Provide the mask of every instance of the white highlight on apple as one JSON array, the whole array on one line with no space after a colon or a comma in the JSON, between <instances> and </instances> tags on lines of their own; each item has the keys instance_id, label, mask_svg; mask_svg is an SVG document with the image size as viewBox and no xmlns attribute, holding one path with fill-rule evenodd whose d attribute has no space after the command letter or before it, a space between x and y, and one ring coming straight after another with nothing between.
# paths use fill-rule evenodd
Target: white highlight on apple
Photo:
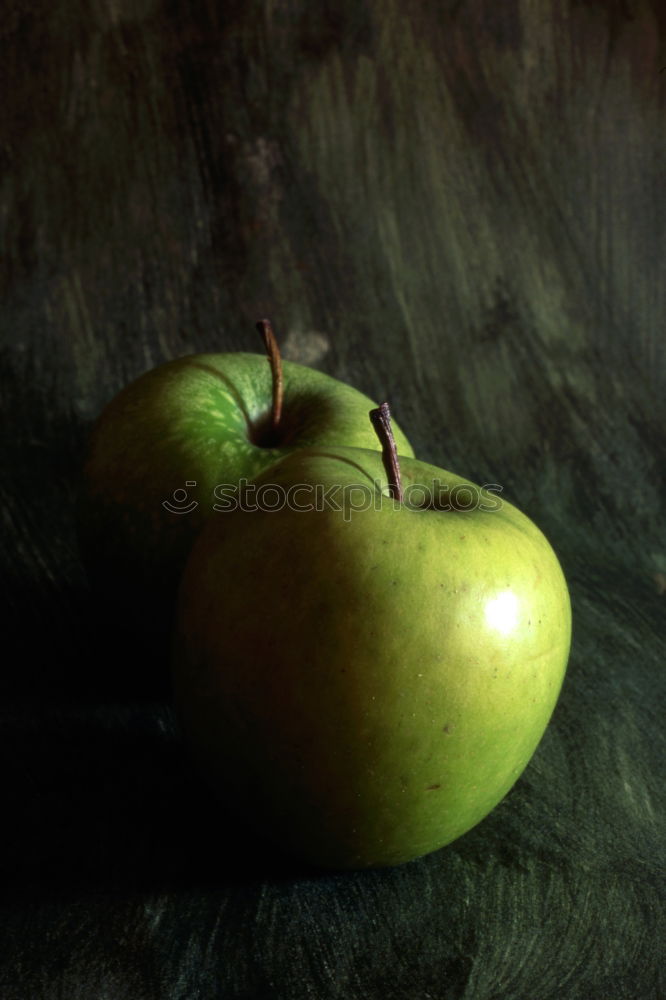
<instances>
[{"instance_id":1,"label":"white highlight on apple","mask_svg":"<svg viewBox=\"0 0 666 1000\"><path fill-rule=\"evenodd\" d=\"M513 631L517 623L519 603L518 598L511 590L501 592L498 596L487 602L485 609L485 615L487 623L498 631L505 635Z\"/></svg>"}]
</instances>

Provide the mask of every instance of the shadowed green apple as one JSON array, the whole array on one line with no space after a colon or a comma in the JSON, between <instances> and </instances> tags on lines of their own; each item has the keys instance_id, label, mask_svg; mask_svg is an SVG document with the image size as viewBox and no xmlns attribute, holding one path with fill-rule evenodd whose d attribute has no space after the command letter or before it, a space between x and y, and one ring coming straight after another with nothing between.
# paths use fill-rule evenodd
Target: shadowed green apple
<instances>
[{"instance_id":1,"label":"shadowed green apple","mask_svg":"<svg viewBox=\"0 0 666 1000\"><path fill-rule=\"evenodd\" d=\"M555 706L569 654L571 619L567 587L556 556L540 530L511 504L451 473L397 454L384 436L385 454L349 448L316 448L293 453L259 477L239 506L216 514L206 525L190 556L181 586L173 651L174 697L186 745L214 790L269 839L319 867L354 868L395 865L442 847L475 826L504 797L532 757Z\"/></svg>"},{"instance_id":2,"label":"shadowed green apple","mask_svg":"<svg viewBox=\"0 0 666 1000\"><path fill-rule=\"evenodd\" d=\"M84 562L99 591L109 600L133 607L139 621L152 617L168 623L179 579L193 540L214 509L216 488L248 480L292 451L305 446L377 446L366 416L371 401L357 390L325 374L294 363L281 361L269 322L258 323L269 357L247 353L200 354L177 359L147 372L122 390L103 411L92 431L78 511L79 540ZM400 434L401 447L412 453L407 440Z\"/></svg>"}]
</instances>

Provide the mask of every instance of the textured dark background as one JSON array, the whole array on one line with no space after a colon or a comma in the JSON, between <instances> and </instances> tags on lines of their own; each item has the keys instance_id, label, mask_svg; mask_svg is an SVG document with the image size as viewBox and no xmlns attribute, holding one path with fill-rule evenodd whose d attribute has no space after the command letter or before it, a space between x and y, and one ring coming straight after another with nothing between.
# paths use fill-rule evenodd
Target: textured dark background
<instances>
[{"instance_id":1,"label":"textured dark background","mask_svg":"<svg viewBox=\"0 0 666 1000\"><path fill-rule=\"evenodd\" d=\"M666 997L664 859L666 541L664 534L666 427L666 16L660 0L343 0L333 3L298 0L61 0L5 0L0 17L1 460L2 564L0 997L4 1000L356 998L360 1000L632 1000ZM148 681L156 666L96 609L77 558L71 508L87 430L104 403L130 378L165 359L199 349L259 349L252 321L266 312L276 320L288 355L352 382L375 398L387 396L421 457L480 482L495 482L544 529L561 557L572 591L575 633L569 673L551 725L526 774L491 816L453 846L395 870L332 877L294 871L229 825L217 826L180 756L165 693Z\"/></svg>"}]
</instances>

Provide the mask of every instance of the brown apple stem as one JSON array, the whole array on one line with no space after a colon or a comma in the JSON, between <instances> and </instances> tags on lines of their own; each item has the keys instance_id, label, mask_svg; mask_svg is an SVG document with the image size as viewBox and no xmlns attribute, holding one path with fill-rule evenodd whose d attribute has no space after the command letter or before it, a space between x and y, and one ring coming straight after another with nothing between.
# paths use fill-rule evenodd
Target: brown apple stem
<instances>
[{"instance_id":1,"label":"brown apple stem","mask_svg":"<svg viewBox=\"0 0 666 1000\"><path fill-rule=\"evenodd\" d=\"M384 402L377 408L370 411L369 415L376 433L382 446L382 460L387 474L391 496L399 502L403 502L403 493L397 449L391 426L391 418L389 404Z\"/></svg>"},{"instance_id":2,"label":"brown apple stem","mask_svg":"<svg viewBox=\"0 0 666 1000\"><path fill-rule=\"evenodd\" d=\"M256 326L263 339L271 369L273 390L272 399L272 426L274 430L278 429L281 420L284 389L282 363L281 355L271 322L267 319L263 319L257 322Z\"/></svg>"}]
</instances>

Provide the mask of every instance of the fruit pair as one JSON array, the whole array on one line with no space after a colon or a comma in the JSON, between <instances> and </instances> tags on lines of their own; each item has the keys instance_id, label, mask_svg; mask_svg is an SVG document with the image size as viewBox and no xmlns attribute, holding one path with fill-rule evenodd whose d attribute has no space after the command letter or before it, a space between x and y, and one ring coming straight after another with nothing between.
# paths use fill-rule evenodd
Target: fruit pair
<instances>
[{"instance_id":1,"label":"fruit pair","mask_svg":"<svg viewBox=\"0 0 666 1000\"><path fill-rule=\"evenodd\" d=\"M269 325L261 323L271 361L247 355L194 356L163 366L132 384L105 411L95 431L88 466L87 538L103 536L116 579L141 579L152 594L163 584L168 598L183 568L173 648L174 694L185 739L202 772L239 813L283 847L319 866L351 868L397 864L445 845L479 822L507 792L531 758L553 710L565 671L570 639L570 606L564 577L548 541L528 519L494 493L415 459L403 434L391 431L386 405L378 409L349 387L297 365L280 365ZM196 482L203 503L188 514L176 514L160 504L187 482Z\"/></svg>"}]
</instances>

